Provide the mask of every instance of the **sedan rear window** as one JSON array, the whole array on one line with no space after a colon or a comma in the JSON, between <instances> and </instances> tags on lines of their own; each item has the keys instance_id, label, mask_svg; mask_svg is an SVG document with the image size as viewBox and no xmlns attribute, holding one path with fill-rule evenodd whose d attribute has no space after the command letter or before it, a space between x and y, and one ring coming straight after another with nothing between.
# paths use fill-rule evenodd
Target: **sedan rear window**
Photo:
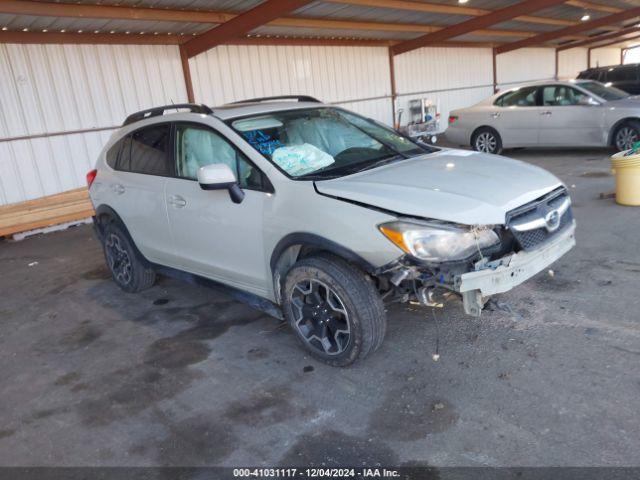
<instances>
[{"instance_id":1,"label":"sedan rear window","mask_svg":"<svg viewBox=\"0 0 640 480\"><path fill-rule=\"evenodd\" d=\"M539 87L526 87L520 88L508 92L496 100L495 105L504 107L519 106L523 107L530 106L536 106L536 93Z\"/></svg>"}]
</instances>

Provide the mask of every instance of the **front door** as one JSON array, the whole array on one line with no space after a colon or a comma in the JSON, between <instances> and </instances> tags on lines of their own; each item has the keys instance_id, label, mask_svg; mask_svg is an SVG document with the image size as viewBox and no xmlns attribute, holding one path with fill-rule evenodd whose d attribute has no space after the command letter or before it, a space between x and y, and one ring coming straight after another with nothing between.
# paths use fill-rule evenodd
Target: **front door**
<instances>
[{"instance_id":1,"label":"front door","mask_svg":"<svg viewBox=\"0 0 640 480\"><path fill-rule=\"evenodd\" d=\"M549 85L542 88L541 100L542 106L540 129L540 146L574 146L583 147L602 146L605 140L604 135L605 108L587 94L567 85Z\"/></svg>"},{"instance_id":2,"label":"front door","mask_svg":"<svg viewBox=\"0 0 640 480\"><path fill-rule=\"evenodd\" d=\"M219 133L203 125L185 123L175 125L175 145L176 177L167 179L165 190L165 198L175 251L182 269L261 295L269 295L270 275L263 242L263 211L271 196L268 180L244 155ZM197 172L200 167L214 163L224 163L232 168L245 195L244 200L238 204L231 202L228 190L203 190L197 181Z\"/></svg>"}]
</instances>

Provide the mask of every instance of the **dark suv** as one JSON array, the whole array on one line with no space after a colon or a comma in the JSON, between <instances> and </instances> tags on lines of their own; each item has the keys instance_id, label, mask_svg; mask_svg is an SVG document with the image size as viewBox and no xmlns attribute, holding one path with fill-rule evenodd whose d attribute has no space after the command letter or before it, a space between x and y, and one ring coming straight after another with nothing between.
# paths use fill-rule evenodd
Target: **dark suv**
<instances>
[{"instance_id":1,"label":"dark suv","mask_svg":"<svg viewBox=\"0 0 640 480\"><path fill-rule=\"evenodd\" d=\"M584 79L595 80L605 84L610 84L615 87L625 91L633 95L640 95L640 64L629 64L627 65L619 65L591 68L583 71L578 75L577 79Z\"/></svg>"}]
</instances>

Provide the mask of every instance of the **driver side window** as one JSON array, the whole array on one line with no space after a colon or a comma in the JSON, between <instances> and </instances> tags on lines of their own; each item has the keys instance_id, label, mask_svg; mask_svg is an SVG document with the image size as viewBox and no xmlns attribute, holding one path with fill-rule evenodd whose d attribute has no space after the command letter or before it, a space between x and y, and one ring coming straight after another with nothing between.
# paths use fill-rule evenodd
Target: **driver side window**
<instances>
[{"instance_id":1,"label":"driver side window","mask_svg":"<svg viewBox=\"0 0 640 480\"><path fill-rule=\"evenodd\" d=\"M176 125L176 173L179 178L197 180L197 173L200 167L216 163L222 163L228 165L236 175L241 188L253 190L264 190L266 185L265 176L249 160L221 135L208 128L191 125Z\"/></svg>"},{"instance_id":2,"label":"driver side window","mask_svg":"<svg viewBox=\"0 0 640 480\"><path fill-rule=\"evenodd\" d=\"M562 85L554 85L550 86L543 87L542 98L543 106L568 106L584 104L588 99L587 95L571 87Z\"/></svg>"}]
</instances>

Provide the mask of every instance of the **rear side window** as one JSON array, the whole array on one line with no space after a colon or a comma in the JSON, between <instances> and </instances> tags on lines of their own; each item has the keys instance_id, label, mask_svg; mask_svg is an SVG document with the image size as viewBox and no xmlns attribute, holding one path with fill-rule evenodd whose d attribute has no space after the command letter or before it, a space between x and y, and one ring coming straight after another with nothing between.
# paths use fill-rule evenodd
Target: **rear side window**
<instances>
[{"instance_id":1,"label":"rear side window","mask_svg":"<svg viewBox=\"0 0 640 480\"><path fill-rule=\"evenodd\" d=\"M143 128L135 132L126 138L123 144L121 159L118 165L120 170L151 175L164 176L169 176L172 172L169 156L170 128L170 124L160 124Z\"/></svg>"},{"instance_id":2,"label":"rear side window","mask_svg":"<svg viewBox=\"0 0 640 480\"><path fill-rule=\"evenodd\" d=\"M106 156L106 161L107 165L114 169L116 169L117 164L119 155L124 139L122 139L117 142L107 151Z\"/></svg>"},{"instance_id":3,"label":"rear side window","mask_svg":"<svg viewBox=\"0 0 640 480\"><path fill-rule=\"evenodd\" d=\"M532 106L536 106L536 99L538 87L525 87L507 93L498 99L495 103L495 105L506 107L517 106L523 107Z\"/></svg>"},{"instance_id":4,"label":"rear side window","mask_svg":"<svg viewBox=\"0 0 640 480\"><path fill-rule=\"evenodd\" d=\"M635 80L636 73L636 69L632 67L622 67L618 68L614 68L608 71L607 76L607 82L614 82L631 81Z\"/></svg>"}]
</instances>

